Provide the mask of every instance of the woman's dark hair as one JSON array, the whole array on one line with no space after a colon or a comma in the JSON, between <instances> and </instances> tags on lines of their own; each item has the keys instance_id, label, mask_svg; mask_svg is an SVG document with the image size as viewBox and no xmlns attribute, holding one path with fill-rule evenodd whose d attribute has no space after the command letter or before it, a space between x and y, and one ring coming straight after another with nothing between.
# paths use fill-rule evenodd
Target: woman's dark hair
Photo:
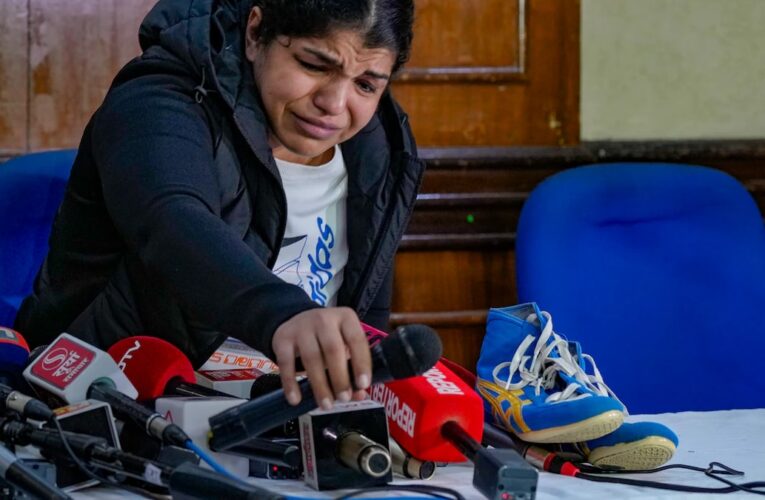
<instances>
[{"instance_id":1,"label":"woman's dark hair","mask_svg":"<svg viewBox=\"0 0 765 500\"><path fill-rule=\"evenodd\" d=\"M299 37L323 37L339 29L346 29L360 32L366 48L385 48L391 50L396 56L393 71L397 71L409 58L413 35L412 30L414 15L413 0L254 0L252 6L259 6L262 11L262 18L258 33L259 41L267 45L278 36Z\"/></svg>"}]
</instances>

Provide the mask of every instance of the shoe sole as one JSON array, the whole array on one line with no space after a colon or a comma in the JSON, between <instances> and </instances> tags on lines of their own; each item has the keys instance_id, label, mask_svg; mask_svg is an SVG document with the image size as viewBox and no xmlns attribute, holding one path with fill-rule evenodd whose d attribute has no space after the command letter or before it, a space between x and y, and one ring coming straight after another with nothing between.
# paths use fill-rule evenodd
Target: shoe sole
<instances>
[{"instance_id":1,"label":"shoe sole","mask_svg":"<svg viewBox=\"0 0 765 500\"><path fill-rule=\"evenodd\" d=\"M588 462L595 466L607 468L617 468L625 470L644 470L656 468L666 463L673 455L676 449L675 445L671 440L658 436L651 436L638 441L610 446L603 446L592 450L588 456Z\"/></svg>"},{"instance_id":2,"label":"shoe sole","mask_svg":"<svg viewBox=\"0 0 765 500\"><path fill-rule=\"evenodd\" d=\"M524 441L535 443L574 443L596 439L612 432L618 428L623 423L624 415L621 411L611 410L582 421L567 425L522 433L515 433Z\"/></svg>"}]
</instances>

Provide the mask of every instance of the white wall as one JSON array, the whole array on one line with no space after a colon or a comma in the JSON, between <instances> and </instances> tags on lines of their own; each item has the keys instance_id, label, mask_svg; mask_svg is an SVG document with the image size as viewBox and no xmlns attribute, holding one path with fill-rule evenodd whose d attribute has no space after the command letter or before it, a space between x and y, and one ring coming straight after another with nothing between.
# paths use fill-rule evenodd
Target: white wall
<instances>
[{"instance_id":1,"label":"white wall","mask_svg":"<svg viewBox=\"0 0 765 500\"><path fill-rule=\"evenodd\" d=\"M720 139L743 138L765 138L765 0L582 0L581 130L582 140Z\"/></svg>"}]
</instances>

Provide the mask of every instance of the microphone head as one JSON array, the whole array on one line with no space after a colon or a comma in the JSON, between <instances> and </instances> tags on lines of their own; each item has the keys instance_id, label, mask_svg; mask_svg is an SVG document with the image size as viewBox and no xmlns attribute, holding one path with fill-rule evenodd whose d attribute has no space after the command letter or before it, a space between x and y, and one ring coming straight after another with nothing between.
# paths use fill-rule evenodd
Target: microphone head
<instances>
[{"instance_id":1,"label":"microphone head","mask_svg":"<svg viewBox=\"0 0 765 500\"><path fill-rule=\"evenodd\" d=\"M51 406L61 406L60 402L76 403L87 399L92 384L98 379L109 378L116 389L131 398L135 398L136 390L109 355L100 349L78 338L63 332L32 361L28 364L23 373L24 378L32 385L37 393Z\"/></svg>"},{"instance_id":2,"label":"microphone head","mask_svg":"<svg viewBox=\"0 0 765 500\"><path fill-rule=\"evenodd\" d=\"M25 367L29 358L29 348L27 343L21 334L9 328L0 326L0 370L12 374L20 373Z\"/></svg>"},{"instance_id":3,"label":"microphone head","mask_svg":"<svg viewBox=\"0 0 765 500\"><path fill-rule=\"evenodd\" d=\"M264 374L255 379L250 389L250 399L255 399L261 396L265 395L282 388L281 379L279 373L271 372L273 373Z\"/></svg>"},{"instance_id":4,"label":"microphone head","mask_svg":"<svg viewBox=\"0 0 765 500\"><path fill-rule=\"evenodd\" d=\"M160 338L148 336L134 336L120 340L107 351L138 391L138 400L143 401L156 399L164 395L166 387L171 380L179 377L185 382L193 384L196 380L193 367L191 363L181 350L172 344Z\"/></svg>"},{"instance_id":5,"label":"microphone head","mask_svg":"<svg viewBox=\"0 0 765 500\"><path fill-rule=\"evenodd\" d=\"M415 324L400 327L392 334L381 340L378 345L382 352L391 376L395 379L401 379L421 375L435 365L442 355L442 343L437 333L427 325Z\"/></svg>"}]
</instances>

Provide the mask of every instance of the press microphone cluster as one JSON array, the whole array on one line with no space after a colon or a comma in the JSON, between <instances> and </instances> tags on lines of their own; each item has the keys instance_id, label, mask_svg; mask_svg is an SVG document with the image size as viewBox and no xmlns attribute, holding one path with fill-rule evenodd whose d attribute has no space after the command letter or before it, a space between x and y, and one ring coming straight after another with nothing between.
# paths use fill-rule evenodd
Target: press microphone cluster
<instances>
[{"instance_id":1,"label":"press microphone cluster","mask_svg":"<svg viewBox=\"0 0 765 500\"><path fill-rule=\"evenodd\" d=\"M298 383L301 394L301 402L294 406L290 405L285 398L283 389L279 389L253 400L210 417L210 448L217 451L222 451L251 439L276 426L316 408L317 404L308 381L304 379ZM393 334L371 348L372 362L372 383L378 383L420 375L433 366L441 355L441 343L437 333L421 324L400 328Z\"/></svg>"}]
</instances>

